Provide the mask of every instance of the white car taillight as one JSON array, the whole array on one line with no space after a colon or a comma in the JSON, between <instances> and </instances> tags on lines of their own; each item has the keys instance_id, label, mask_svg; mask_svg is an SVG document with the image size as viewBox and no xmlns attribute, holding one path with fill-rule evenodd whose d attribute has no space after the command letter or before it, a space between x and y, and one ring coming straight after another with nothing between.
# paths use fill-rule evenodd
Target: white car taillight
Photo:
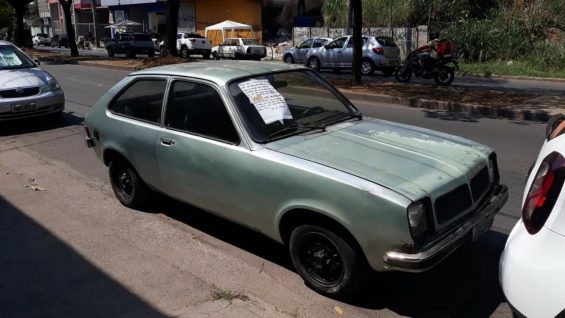
<instances>
[{"instance_id":1,"label":"white car taillight","mask_svg":"<svg viewBox=\"0 0 565 318\"><path fill-rule=\"evenodd\" d=\"M565 158L556 151L544 158L540 165L529 190L522 210L522 216L523 222L527 230L531 235L535 234L543 227L549 216L561 191L565 177Z\"/></svg>"}]
</instances>

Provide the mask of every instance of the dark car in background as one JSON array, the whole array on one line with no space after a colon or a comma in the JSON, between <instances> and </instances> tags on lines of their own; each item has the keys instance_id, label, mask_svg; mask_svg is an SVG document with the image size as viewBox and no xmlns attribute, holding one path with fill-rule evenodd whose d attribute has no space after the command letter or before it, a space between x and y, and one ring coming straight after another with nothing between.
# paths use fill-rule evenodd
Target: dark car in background
<instances>
[{"instance_id":1,"label":"dark car in background","mask_svg":"<svg viewBox=\"0 0 565 318\"><path fill-rule=\"evenodd\" d=\"M151 57L155 57L155 48L154 43L150 35L146 33L122 33L116 35L115 38L106 43L105 43L107 51L109 56L112 57L116 54L125 54L127 58L134 58L138 54L145 54Z\"/></svg>"},{"instance_id":2,"label":"dark car in background","mask_svg":"<svg viewBox=\"0 0 565 318\"><path fill-rule=\"evenodd\" d=\"M57 46L59 48L63 46L66 48L70 47L69 46L69 42L68 37L66 34L55 34L51 39L51 41L50 46L53 47Z\"/></svg>"}]
</instances>

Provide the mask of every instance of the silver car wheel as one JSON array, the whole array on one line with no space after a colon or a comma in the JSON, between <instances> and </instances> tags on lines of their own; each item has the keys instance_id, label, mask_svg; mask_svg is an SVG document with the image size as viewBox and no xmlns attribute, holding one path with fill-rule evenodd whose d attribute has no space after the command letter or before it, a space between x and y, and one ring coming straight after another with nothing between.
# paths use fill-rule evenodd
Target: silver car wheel
<instances>
[{"instance_id":1,"label":"silver car wheel","mask_svg":"<svg viewBox=\"0 0 565 318\"><path fill-rule=\"evenodd\" d=\"M370 61L366 60L363 60L361 66L362 74L364 75L368 75L373 71L373 67Z\"/></svg>"}]
</instances>

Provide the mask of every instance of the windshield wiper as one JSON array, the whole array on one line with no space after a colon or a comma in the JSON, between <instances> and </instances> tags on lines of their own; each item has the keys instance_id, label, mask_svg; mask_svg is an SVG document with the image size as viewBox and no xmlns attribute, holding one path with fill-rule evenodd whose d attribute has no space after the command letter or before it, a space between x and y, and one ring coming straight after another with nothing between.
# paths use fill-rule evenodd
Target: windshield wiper
<instances>
[{"instance_id":1,"label":"windshield wiper","mask_svg":"<svg viewBox=\"0 0 565 318\"><path fill-rule=\"evenodd\" d=\"M290 136L306 130L299 130L303 128L304 128L308 130L313 129L320 129L323 131L327 130L325 125L316 125L308 123L303 123L295 122L294 124L290 125L270 134L263 138L264 143L265 142L270 141L278 139L277 136ZM297 130L295 133L286 135L285 133L291 130Z\"/></svg>"}]
</instances>

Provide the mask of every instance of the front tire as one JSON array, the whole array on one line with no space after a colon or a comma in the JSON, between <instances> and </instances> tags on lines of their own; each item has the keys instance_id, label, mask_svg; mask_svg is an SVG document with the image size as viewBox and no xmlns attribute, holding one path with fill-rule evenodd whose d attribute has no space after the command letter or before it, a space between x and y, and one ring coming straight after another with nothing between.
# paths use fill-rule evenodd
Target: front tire
<instances>
[{"instance_id":1,"label":"front tire","mask_svg":"<svg viewBox=\"0 0 565 318\"><path fill-rule=\"evenodd\" d=\"M107 50L109 58L110 57L114 57L114 50L112 48L108 48Z\"/></svg>"},{"instance_id":2,"label":"front tire","mask_svg":"<svg viewBox=\"0 0 565 318\"><path fill-rule=\"evenodd\" d=\"M317 292L332 298L342 298L353 294L361 288L369 272L369 268L363 256L354 249L353 244L332 231L315 225L301 225L294 229L289 240L291 258L296 270L308 286Z\"/></svg>"},{"instance_id":3,"label":"front tire","mask_svg":"<svg viewBox=\"0 0 565 318\"><path fill-rule=\"evenodd\" d=\"M308 59L307 66L313 70L318 72L321 68L320 62L318 58L314 57L310 57L312 58Z\"/></svg>"},{"instance_id":4,"label":"front tire","mask_svg":"<svg viewBox=\"0 0 565 318\"><path fill-rule=\"evenodd\" d=\"M181 57L187 59L189 57L189 53L187 47L183 46L181 49Z\"/></svg>"},{"instance_id":5,"label":"front tire","mask_svg":"<svg viewBox=\"0 0 565 318\"><path fill-rule=\"evenodd\" d=\"M407 64L405 64L398 67L395 72L395 77L398 82L400 82L405 83L409 81L412 75L412 71L410 66Z\"/></svg>"},{"instance_id":6,"label":"front tire","mask_svg":"<svg viewBox=\"0 0 565 318\"><path fill-rule=\"evenodd\" d=\"M285 54L284 61L285 63L292 64L294 63L294 59L293 59L292 55L288 54L286 56Z\"/></svg>"},{"instance_id":7,"label":"front tire","mask_svg":"<svg viewBox=\"0 0 565 318\"><path fill-rule=\"evenodd\" d=\"M130 164L121 159L117 159L110 162L109 169L109 175L113 191L120 203L129 208L138 208L142 206L147 202L147 198L150 191L137 173Z\"/></svg>"}]
</instances>

